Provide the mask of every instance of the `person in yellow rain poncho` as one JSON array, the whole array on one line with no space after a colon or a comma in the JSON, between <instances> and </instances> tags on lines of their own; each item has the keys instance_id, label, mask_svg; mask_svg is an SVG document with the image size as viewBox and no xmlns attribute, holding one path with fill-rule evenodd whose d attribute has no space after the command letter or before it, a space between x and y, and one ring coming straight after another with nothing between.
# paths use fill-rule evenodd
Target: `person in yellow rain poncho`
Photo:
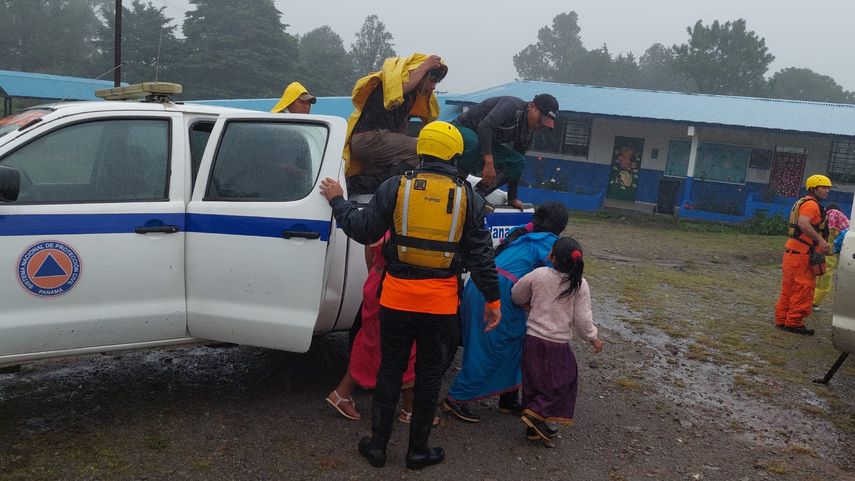
<instances>
[{"instance_id":1,"label":"person in yellow rain poncho","mask_svg":"<svg viewBox=\"0 0 855 481\"><path fill-rule=\"evenodd\" d=\"M826 273L818 278L815 290L813 305L816 308L825 299L832 289L834 270L836 266L838 255L834 254L826 255ZM834 244L836 239L840 232L849 228L849 220L836 203L831 203L827 208L827 218L829 230L829 244Z\"/></svg>"},{"instance_id":2,"label":"person in yellow rain poncho","mask_svg":"<svg viewBox=\"0 0 855 481\"><path fill-rule=\"evenodd\" d=\"M348 189L351 194L372 193L385 179L416 167L419 161L416 151L417 138L406 135L406 129L410 117L419 117L425 125L439 116L439 107L434 91L436 84L446 76L448 70L439 56L416 53L408 57L392 57L385 60L381 69L358 80L353 87L352 99L355 110L349 118L346 142L343 156L346 162L345 174L348 179Z\"/></svg>"},{"instance_id":3,"label":"person in yellow rain poncho","mask_svg":"<svg viewBox=\"0 0 855 481\"><path fill-rule=\"evenodd\" d=\"M271 110L274 113L288 113L309 114L311 109L311 105L316 103L316 97L310 94L306 88L300 83L295 81L289 84L285 89L281 98Z\"/></svg>"}]
</instances>

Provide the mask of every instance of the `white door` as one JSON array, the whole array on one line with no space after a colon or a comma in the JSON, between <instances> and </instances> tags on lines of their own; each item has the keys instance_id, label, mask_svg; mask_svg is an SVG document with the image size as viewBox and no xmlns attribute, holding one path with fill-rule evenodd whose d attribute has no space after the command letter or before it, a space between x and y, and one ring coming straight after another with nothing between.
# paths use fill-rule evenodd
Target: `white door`
<instances>
[{"instance_id":1,"label":"white door","mask_svg":"<svg viewBox=\"0 0 855 481\"><path fill-rule=\"evenodd\" d=\"M220 119L215 126L202 162L187 217L187 286L188 324L191 336L298 352L308 350L322 300L326 262L332 227L332 212L327 202L317 191L318 180L324 177L337 178L341 165L346 122L336 117L271 114L232 114Z\"/></svg>"},{"instance_id":2,"label":"white door","mask_svg":"<svg viewBox=\"0 0 855 481\"><path fill-rule=\"evenodd\" d=\"M0 208L0 359L35 353L47 353L186 337L183 265L184 237L184 172L182 163L171 173L170 158L183 155L185 136L179 129L171 133L172 125L181 125L174 113L134 112L86 113L51 122L4 146L0 159L0 165L16 168L22 177L19 199Z\"/></svg>"}]
</instances>

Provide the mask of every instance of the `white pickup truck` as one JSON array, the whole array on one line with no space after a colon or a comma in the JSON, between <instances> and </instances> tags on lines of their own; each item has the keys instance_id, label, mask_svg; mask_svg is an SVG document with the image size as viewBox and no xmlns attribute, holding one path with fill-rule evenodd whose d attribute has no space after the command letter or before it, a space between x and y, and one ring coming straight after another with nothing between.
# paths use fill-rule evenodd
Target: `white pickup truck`
<instances>
[{"instance_id":1,"label":"white pickup truck","mask_svg":"<svg viewBox=\"0 0 855 481\"><path fill-rule=\"evenodd\" d=\"M30 109L0 120L0 366L44 358L214 340L299 352L307 350L314 335L350 328L357 313L366 272L363 249L337 229L327 202L317 192L317 182L324 177L342 178L342 152L346 130L345 120L329 116L272 114L192 104L179 104L153 95L149 101L64 102ZM527 222L532 214L501 208L487 219L498 238L511 226Z\"/></svg>"}]
</instances>

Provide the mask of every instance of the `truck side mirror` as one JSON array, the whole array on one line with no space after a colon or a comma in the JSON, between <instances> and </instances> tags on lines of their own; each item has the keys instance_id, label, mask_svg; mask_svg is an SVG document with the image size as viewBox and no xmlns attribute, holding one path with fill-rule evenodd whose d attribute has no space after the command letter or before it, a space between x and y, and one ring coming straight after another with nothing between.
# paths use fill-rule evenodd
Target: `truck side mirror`
<instances>
[{"instance_id":1,"label":"truck side mirror","mask_svg":"<svg viewBox=\"0 0 855 481\"><path fill-rule=\"evenodd\" d=\"M20 189L20 173L16 168L0 165L0 202L13 202L17 200Z\"/></svg>"}]
</instances>

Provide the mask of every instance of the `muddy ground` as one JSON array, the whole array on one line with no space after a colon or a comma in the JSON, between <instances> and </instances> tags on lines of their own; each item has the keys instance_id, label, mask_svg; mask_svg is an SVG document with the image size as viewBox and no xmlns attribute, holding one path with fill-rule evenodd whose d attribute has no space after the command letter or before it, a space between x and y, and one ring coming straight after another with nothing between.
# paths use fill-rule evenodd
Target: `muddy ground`
<instances>
[{"instance_id":1,"label":"muddy ground","mask_svg":"<svg viewBox=\"0 0 855 481\"><path fill-rule=\"evenodd\" d=\"M483 423L472 426L444 417L431 440L448 451L446 463L417 473L402 468L407 435L403 425L396 426L387 467L378 471L357 457L356 443L369 429L369 392L354 395L365 416L358 423L340 418L322 401L346 368L347 336L335 335L319 339L308 354L298 355L245 347L188 347L33 363L14 373L0 374L0 480L121 480L436 479L502 480L507 479L642 480L855 480L855 361L848 361L828 387L813 384L838 356L830 342L831 300L807 322L818 330L815 338L802 337L772 329L772 306L777 295L782 238L745 235L732 229L677 223L670 218L617 214L590 216L574 214L567 232L582 241L586 254L586 270L606 350L595 357L586 344L574 344L581 368L576 426L564 429L555 449L526 441L520 420L497 413L493 401L478 404ZM446 388L455 372L454 368L445 378Z\"/></svg>"}]
</instances>

